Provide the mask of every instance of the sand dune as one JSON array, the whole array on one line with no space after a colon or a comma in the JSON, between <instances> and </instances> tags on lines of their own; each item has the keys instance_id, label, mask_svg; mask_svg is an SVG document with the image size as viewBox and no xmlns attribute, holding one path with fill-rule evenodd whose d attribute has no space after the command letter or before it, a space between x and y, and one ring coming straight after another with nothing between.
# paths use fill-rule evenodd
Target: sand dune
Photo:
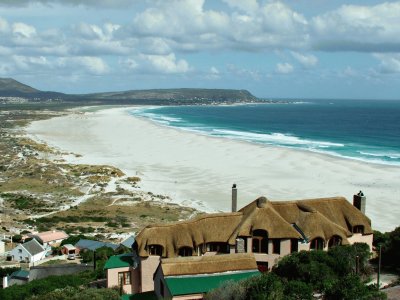
<instances>
[{"instance_id":1,"label":"sand dune","mask_svg":"<svg viewBox=\"0 0 400 300\"><path fill-rule=\"evenodd\" d=\"M160 126L147 120L129 115L128 111L134 109L125 107L100 110L83 114L73 114L48 120L34 122L27 129L27 133L34 138L62 150L81 154L82 157L68 156L68 161L76 163L109 164L119 168L129 175L139 175L142 179L141 189L155 193L169 195L175 202L209 211L230 211L230 189L233 182L238 184L239 208L262 195L272 200L284 200L320 197L343 196L352 201L352 195L361 190L367 195L367 215L371 218L373 228L383 231L391 230L400 224L400 172L400 167L371 164L302 151L275 147L269 147L221 138L215 138Z\"/></svg>"}]
</instances>

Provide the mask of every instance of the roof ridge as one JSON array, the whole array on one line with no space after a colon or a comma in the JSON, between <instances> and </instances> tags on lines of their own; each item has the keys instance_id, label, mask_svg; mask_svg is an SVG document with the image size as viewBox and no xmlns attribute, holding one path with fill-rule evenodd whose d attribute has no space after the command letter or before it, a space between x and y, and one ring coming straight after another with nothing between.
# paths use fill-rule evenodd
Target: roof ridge
<instances>
[{"instance_id":1,"label":"roof ridge","mask_svg":"<svg viewBox=\"0 0 400 300\"><path fill-rule=\"evenodd\" d=\"M203 214L199 215L192 219L179 221L177 222L170 223L164 224L154 224L146 226L145 228L168 227L182 224L186 224L193 223L197 222L203 219L208 219L220 217L243 216L242 215L244 214L241 212L223 212L223 213Z\"/></svg>"}]
</instances>

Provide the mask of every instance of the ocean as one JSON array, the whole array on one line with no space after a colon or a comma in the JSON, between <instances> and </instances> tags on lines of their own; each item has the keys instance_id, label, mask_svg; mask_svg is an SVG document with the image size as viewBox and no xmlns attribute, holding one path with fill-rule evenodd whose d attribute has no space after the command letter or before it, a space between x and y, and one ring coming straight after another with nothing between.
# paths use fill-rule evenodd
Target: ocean
<instances>
[{"instance_id":1,"label":"ocean","mask_svg":"<svg viewBox=\"0 0 400 300\"><path fill-rule=\"evenodd\" d=\"M272 104L250 104L230 106L174 106L143 108L130 112L132 114L150 119L160 124L211 136L233 139L264 145L269 145L299 149L352 159L381 164L387 164L400 166L400 101L376 100L295 100Z\"/></svg>"}]
</instances>

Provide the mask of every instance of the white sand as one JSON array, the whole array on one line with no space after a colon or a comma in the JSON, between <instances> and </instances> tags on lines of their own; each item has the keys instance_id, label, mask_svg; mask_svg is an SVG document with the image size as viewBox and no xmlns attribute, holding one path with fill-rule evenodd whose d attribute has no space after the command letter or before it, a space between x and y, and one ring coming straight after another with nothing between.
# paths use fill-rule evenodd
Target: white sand
<instances>
[{"instance_id":1,"label":"white sand","mask_svg":"<svg viewBox=\"0 0 400 300\"><path fill-rule=\"evenodd\" d=\"M81 114L73 114L48 120L33 122L27 129L27 133L34 138L64 151L79 153L82 157L69 156L68 161L75 163L106 164L118 167L130 176L135 175L142 177L141 186L143 190L170 196L174 202L209 211L229 211L231 206L230 199L232 182L238 184L239 208L262 195L272 200L283 200L338 196L343 196L352 201L352 195L361 190L367 195L367 214L372 220L373 228L383 231L391 230L400 224L400 168L382 165L365 163L307 152L275 147L269 147L221 138L215 138L160 126L147 120L131 116L126 112L133 108L112 108Z\"/></svg>"}]
</instances>

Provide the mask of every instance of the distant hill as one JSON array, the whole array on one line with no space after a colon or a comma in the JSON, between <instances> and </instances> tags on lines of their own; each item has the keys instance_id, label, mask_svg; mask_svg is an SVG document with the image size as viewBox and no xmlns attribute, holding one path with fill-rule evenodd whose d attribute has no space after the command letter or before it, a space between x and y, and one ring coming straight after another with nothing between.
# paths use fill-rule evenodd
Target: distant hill
<instances>
[{"instance_id":1,"label":"distant hill","mask_svg":"<svg viewBox=\"0 0 400 300\"><path fill-rule=\"evenodd\" d=\"M0 97L22 97L34 102L49 101L54 101L69 102L87 104L144 104L155 105L208 104L225 104L251 102L262 102L247 90L221 89L200 89L196 88L168 89L132 90L128 91L85 94L77 95L40 91L10 78L0 78Z\"/></svg>"},{"instance_id":2,"label":"distant hill","mask_svg":"<svg viewBox=\"0 0 400 300\"><path fill-rule=\"evenodd\" d=\"M0 93L1 95L5 93L35 93L39 92L38 90L31 87L27 85L21 83L11 78L0 78Z\"/></svg>"}]
</instances>

